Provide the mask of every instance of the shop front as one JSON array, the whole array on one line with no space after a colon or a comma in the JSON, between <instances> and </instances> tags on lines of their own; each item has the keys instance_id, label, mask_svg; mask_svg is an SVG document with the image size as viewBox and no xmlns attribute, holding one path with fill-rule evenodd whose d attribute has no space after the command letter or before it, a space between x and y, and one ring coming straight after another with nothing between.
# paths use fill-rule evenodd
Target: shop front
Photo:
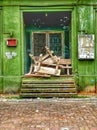
<instances>
[{"instance_id":1,"label":"shop front","mask_svg":"<svg viewBox=\"0 0 97 130\"><path fill-rule=\"evenodd\" d=\"M96 93L97 75L97 69L96 65L97 61L96 51L97 23L96 3L95 0L91 1L92 0L86 1L79 0L57 1L58 0L48 1L42 0L41 3L34 1L25 0L24 2L20 1L11 1L9 4L9 0L4 1L0 1L0 47L1 45L0 54L1 59L0 64L0 93L15 93L20 92L22 84L23 76L29 73L31 66L34 62L29 55L30 54L34 56L37 62L40 55L45 56L47 53L45 47L47 47L53 52L53 56L61 57L59 58L64 60L65 64L69 60L69 72L66 67L67 64L63 65L65 66L62 70L60 74L59 79L65 80L66 78L74 81L77 92L82 91L92 92ZM52 75L50 75L50 79L52 79ZM57 65L60 63L56 63Z\"/></svg>"}]
</instances>

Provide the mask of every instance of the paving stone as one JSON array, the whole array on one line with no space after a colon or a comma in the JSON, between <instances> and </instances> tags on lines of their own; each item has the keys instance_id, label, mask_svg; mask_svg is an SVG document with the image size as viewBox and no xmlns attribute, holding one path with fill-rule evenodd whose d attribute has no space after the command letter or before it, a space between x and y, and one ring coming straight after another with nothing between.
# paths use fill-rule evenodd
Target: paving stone
<instances>
[{"instance_id":1,"label":"paving stone","mask_svg":"<svg viewBox=\"0 0 97 130\"><path fill-rule=\"evenodd\" d=\"M23 100L17 101L16 99L11 101L12 100L0 100L0 130L97 130L97 98L93 99L81 100L75 99L37 99Z\"/></svg>"}]
</instances>

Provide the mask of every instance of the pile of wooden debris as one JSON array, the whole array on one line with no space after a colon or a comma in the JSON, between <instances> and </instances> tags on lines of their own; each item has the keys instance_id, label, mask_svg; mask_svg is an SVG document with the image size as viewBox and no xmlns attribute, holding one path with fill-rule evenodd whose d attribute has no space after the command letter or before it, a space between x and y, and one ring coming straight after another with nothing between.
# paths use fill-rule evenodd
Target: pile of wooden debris
<instances>
[{"instance_id":1,"label":"pile of wooden debris","mask_svg":"<svg viewBox=\"0 0 97 130\"><path fill-rule=\"evenodd\" d=\"M61 72L61 69L66 68L68 68L68 67L71 68L71 66L69 67L69 66L67 67L68 63L67 65L66 63L64 67L63 63L64 65L64 59L60 59L62 58L56 56L56 54L55 56L53 51L51 51L47 46L45 47L46 51L46 55L43 56L41 53L38 58L38 59L34 56L31 54L29 54L29 55L33 61L35 63L31 64L30 70L28 74L25 75L27 75L35 77L49 77L53 75L54 76L60 76ZM68 74L69 76L69 71L67 72Z\"/></svg>"}]
</instances>

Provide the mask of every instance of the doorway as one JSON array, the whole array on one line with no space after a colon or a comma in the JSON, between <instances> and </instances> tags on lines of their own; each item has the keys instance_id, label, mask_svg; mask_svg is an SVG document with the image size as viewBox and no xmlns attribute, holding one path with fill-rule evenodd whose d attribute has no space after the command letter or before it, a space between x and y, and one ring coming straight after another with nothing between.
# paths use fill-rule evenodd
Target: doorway
<instances>
[{"instance_id":1,"label":"doorway","mask_svg":"<svg viewBox=\"0 0 97 130\"><path fill-rule=\"evenodd\" d=\"M29 53L31 53L35 56L39 56L40 53L45 54L45 45L49 47L51 51L52 50L53 50L55 55L59 56L65 59L71 59L71 11L60 11L56 12L24 12L23 14L23 18L25 30L25 73L28 73L29 71L30 65L32 61L31 60L29 56Z\"/></svg>"}]
</instances>

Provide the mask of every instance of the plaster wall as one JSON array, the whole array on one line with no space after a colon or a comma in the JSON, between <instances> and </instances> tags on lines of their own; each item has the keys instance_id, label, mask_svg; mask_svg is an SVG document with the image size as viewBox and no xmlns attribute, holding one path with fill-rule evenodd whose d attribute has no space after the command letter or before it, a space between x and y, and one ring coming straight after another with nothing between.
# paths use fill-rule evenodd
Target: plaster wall
<instances>
[{"instance_id":1,"label":"plaster wall","mask_svg":"<svg viewBox=\"0 0 97 130\"><path fill-rule=\"evenodd\" d=\"M2 45L2 50L3 54L2 56L3 60L2 65L3 67L2 68L3 84L3 90L4 94L6 92L11 92L18 91L20 87L21 75L21 69L22 65L20 64L23 64L19 61L21 61L21 52L20 47L21 49L20 32L21 32L20 29L20 11L18 6L4 6L2 12L3 12L2 16L3 22L3 27L2 34L3 32ZM11 38L9 37L16 38L17 42L17 46L15 47L8 47L7 44L7 39Z\"/></svg>"}]
</instances>

